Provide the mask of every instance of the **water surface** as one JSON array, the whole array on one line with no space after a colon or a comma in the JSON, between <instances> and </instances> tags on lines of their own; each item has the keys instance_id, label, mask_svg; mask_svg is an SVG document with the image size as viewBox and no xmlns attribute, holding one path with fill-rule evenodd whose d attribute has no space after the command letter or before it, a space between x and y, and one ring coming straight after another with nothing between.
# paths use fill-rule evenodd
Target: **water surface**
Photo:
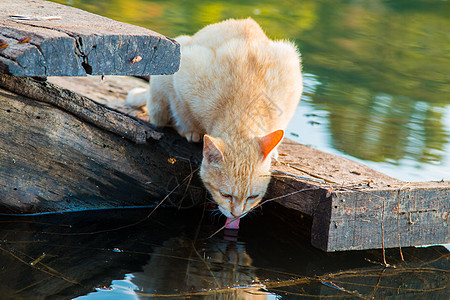
<instances>
[{"instance_id":1,"label":"water surface","mask_svg":"<svg viewBox=\"0 0 450 300\"><path fill-rule=\"evenodd\" d=\"M172 210L162 209L147 219L150 209L133 210L129 209L46 215L31 217L0 217L0 259L2 266L0 273L0 289L4 299L54 298L59 299L116 299L179 298L197 297L201 299L273 299L323 296L321 297L367 298L410 297L444 299L450 291L450 279L449 252L443 247L389 249L385 255L390 267L384 268L382 250L325 253L310 246L307 229L303 232L297 230L309 222L298 217L298 223L290 225L279 221L281 218L260 213L242 221L238 238L221 233L210 237L224 222L201 209L178 212ZM276 210L281 215L289 213L280 207L266 206L266 210ZM406 261L401 262L401 254ZM295 231L288 226L296 227Z\"/></svg>"}]
</instances>

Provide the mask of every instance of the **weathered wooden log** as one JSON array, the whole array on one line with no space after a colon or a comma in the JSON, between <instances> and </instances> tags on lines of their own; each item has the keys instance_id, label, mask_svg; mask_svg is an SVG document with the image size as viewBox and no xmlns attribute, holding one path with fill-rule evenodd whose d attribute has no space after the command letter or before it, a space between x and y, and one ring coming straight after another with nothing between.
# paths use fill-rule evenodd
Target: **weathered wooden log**
<instances>
[{"instance_id":1,"label":"weathered wooden log","mask_svg":"<svg viewBox=\"0 0 450 300\"><path fill-rule=\"evenodd\" d=\"M149 139L147 144L139 145L85 122L53 106L31 100L3 90L0 94L0 122L3 126L0 138L0 188L0 202L13 213L80 210L91 208L155 205L170 195L165 204L173 206L198 204L204 201L205 192L195 171L201 160L201 145L189 144L170 129L157 129L164 135L158 140ZM311 239L314 245L326 251L349 250L445 243L450 241L449 226L450 182L407 183L397 180L357 163L287 140L279 148L279 163L273 166L275 173L265 199L272 199L284 206L312 217ZM113 107L135 115L139 113L123 105L126 92L123 88L142 85L138 79L129 77L102 81L86 77L50 79L55 83ZM323 182L301 179L297 176L313 177Z\"/></svg>"},{"instance_id":2,"label":"weathered wooden log","mask_svg":"<svg viewBox=\"0 0 450 300\"><path fill-rule=\"evenodd\" d=\"M18 77L0 73L0 87L5 87L14 92L20 95L46 103L52 104L94 125L129 139L137 143L145 143L148 138L160 139L162 134L156 131L146 124L136 119L131 118L95 102L88 98L82 96L67 89L56 88L52 83L34 80L29 77Z\"/></svg>"},{"instance_id":3,"label":"weathered wooden log","mask_svg":"<svg viewBox=\"0 0 450 300\"><path fill-rule=\"evenodd\" d=\"M180 47L176 41L147 29L119 22L74 8L42 0L30 1L24 0L0 1L0 72L12 74L18 76L83 76L87 74L98 75L131 75L172 74L178 70L180 58Z\"/></svg>"},{"instance_id":4,"label":"weathered wooden log","mask_svg":"<svg viewBox=\"0 0 450 300\"><path fill-rule=\"evenodd\" d=\"M190 170L194 171L200 159L196 145L185 145L184 141L175 133L167 130L159 141L150 140L147 144L139 145L84 121L71 114L51 105L26 98L2 89L0 93L0 162L0 200L3 210L13 213L47 212L140 205L154 205L180 185L165 203L178 206L185 193L198 193L189 198L200 202L204 193L197 178L183 171ZM190 189L186 191L188 182Z\"/></svg>"}]
</instances>

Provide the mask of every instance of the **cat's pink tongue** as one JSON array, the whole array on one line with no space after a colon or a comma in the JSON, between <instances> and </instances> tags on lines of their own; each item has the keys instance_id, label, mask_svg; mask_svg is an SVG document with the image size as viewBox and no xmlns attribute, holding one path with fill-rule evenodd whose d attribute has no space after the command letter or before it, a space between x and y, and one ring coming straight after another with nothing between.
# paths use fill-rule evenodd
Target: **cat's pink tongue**
<instances>
[{"instance_id":1,"label":"cat's pink tongue","mask_svg":"<svg viewBox=\"0 0 450 300\"><path fill-rule=\"evenodd\" d=\"M235 220L234 220L231 218L227 218L226 223L226 224L225 228L230 229L239 229L240 218L239 220L239 218Z\"/></svg>"}]
</instances>

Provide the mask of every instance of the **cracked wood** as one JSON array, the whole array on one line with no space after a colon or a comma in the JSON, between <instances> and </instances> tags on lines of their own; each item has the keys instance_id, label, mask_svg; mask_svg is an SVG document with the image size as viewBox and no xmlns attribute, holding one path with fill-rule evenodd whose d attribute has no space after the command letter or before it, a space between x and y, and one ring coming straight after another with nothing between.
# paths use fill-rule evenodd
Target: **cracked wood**
<instances>
[{"instance_id":1,"label":"cracked wood","mask_svg":"<svg viewBox=\"0 0 450 300\"><path fill-rule=\"evenodd\" d=\"M87 122L139 144L145 143L149 137L157 140L161 138L162 134L154 130L148 125L137 119L132 118L95 102L88 98L80 95L69 90L59 88L49 82L43 81L38 81L28 77L18 77L0 73L0 87L3 87L20 95L43 102L54 105L78 117Z\"/></svg>"},{"instance_id":2,"label":"cracked wood","mask_svg":"<svg viewBox=\"0 0 450 300\"><path fill-rule=\"evenodd\" d=\"M119 22L74 8L42 0L30 1L26 0L0 1L0 39L4 41L5 46L0 49L0 72L7 73L17 76L84 76L88 74L95 75L142 75L173 74L178 70L180 59L180 45L174 40L166 37L153 31L129 24Z\"/></svg>"},{"instance_id":3,"label":"cracked wood","mask_svg":"<svg viewBox=\"0 0 450 300\"><path fill-rule=\"evenodd\" d=\"M168 206L188 206L203 201L204 192L198 178L186 179L190 172L184 173L200 161L191 155L199 145L191 145L184 147L184 140L173 131L166 130L159 140L150 139L146 144L137 144L129 140L93 125L53 105L21 96L7 90L0 88L0 182L0 211L10 213L33 213L136 206L154 206L170 192L174 191L164 204ZM118 113L125 119L125 115Z\"/></svg>"}]
</instances>

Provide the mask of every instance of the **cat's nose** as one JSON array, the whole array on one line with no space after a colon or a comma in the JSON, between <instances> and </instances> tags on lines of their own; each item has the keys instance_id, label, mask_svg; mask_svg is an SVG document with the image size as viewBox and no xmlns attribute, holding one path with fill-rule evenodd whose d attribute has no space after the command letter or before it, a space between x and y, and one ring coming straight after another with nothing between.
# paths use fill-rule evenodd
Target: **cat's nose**
<instances>
[{"instance_id":1,"label":"cat's nose","mask_svg":"<svg viewBox=\"0 0 450 300\"><path fill-rule=\"evenodd\" d=\"M232 216L236 218L236 217L240 217L242 214L242 208L233 208L231 211Z\"/></svg>"}]
</instances>

